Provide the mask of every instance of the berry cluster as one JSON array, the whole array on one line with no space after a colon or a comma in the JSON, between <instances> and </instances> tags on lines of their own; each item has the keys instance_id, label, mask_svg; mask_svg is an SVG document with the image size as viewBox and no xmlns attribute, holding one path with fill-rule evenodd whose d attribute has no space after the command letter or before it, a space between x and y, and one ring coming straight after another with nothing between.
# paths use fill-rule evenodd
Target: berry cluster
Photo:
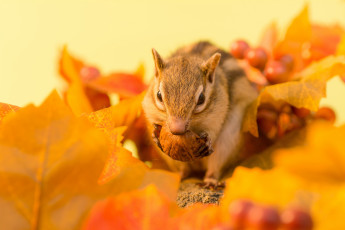
<instances>
[{"instance_id":1,"label":"berry cluster","mask_svg":"<svg viewBox=\"0 0 345 230\"><path fill-rule=\"evenodd\" d=\"M313 113L309 110L304 108L297 108L290 105L285 103L277 108L270 104L262 104L258 109L257 118L257 122L260 134L265 136L269 139L274 140L282 137L286 134L294 130L297 130L303 127L310 121L315 119L319 119L326 120L333 123L335 120L336 116L334 112L331 108L325 107L321 107L318 111Z\"/></svg>"},{"instance_id":2,"label":"berry cluster","mask_svg":"<svg viewBox=\"0 0 345 230\"><path fill-rule=\"evenodd\" d=\"M282 83L288 81L290 77L294 67L294 61L292 56L288 54L283 55L275 58L269 56L265 49L261 47L251 48L247 42L243 40L239 40L234 42L231 46L231 50L230 51L232 55L236 58L241 59L245 59L252 67L256 68L261 71L262 71L268 82L272 84Z\"/></svg>"},{"instance_id":3,"label":"berry cluster","mask_svg":"<svg viewBox=\"0 0 345 230\"><path fill-rule=\"evenodd\" d=\"M255 230L278 230L276 229L285 230L311 230L313 227L313 222L311 216L308 212L295 208L288 208L279 213L278 209L270 206L259 205L247 200L236 200L231 203L229 207L229 211L231 216L232 224L233 229L240 230L250 229Z\"/></svg>"},{"instance_id":4,"label":"berry cluster","mask_svg":"<svg viewBox=\"0 0 345 230\"><path fill-rule=\"evenodd\" d=\"M285 103L279 106L267 103L259 105L257 116L257 122L260 133L269 139L274 140L283 136L291 131L302 128L309 121L313 119L320 119L327 120L333 123L336 117L334 112L331 108L325 107L320 108L317 112L313 113L304 108L297 108ZM283 83L289 81L293 72L294 66L294 61L291 55L287 54L277 57L269 57L268 53L261 47L251 48L245 40L236 40L231 46L230 52L236 59L243 59L251 66L259 70L270 84L274 84Z\"/></svg>"}]
</instances>

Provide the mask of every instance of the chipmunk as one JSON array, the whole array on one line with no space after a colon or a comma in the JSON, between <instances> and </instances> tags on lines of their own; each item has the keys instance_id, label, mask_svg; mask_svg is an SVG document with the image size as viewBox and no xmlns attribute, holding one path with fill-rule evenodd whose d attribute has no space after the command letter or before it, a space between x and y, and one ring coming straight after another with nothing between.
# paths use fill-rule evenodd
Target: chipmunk
<instances>
[{"instance_id":1,"label":"chipmunk","mask_svg":"<svg viewBox=\"0 0 345 230\"><path fill-rule=\"evenodd\" d=\"M198 134L207 133L211 147L215 150L211 155L189 163L176 161L163 154L162 155L171 169L182 173L182 177L188 176L191 172L205 170L204 184L211 186L217 186L228 163L236 161L238 151L241 145L242 135L241 129L243 116L248 105L256 99L257 93L234 58L227 52L208 42L199 42L179 49L166 59L162 58L154 48L152 50L155 67L155 76L150 84L142 104L145 115L152 129L157 126L167 124L172 134L177 135L182 135L190 130Z\"/></svg>"}]
</instances>

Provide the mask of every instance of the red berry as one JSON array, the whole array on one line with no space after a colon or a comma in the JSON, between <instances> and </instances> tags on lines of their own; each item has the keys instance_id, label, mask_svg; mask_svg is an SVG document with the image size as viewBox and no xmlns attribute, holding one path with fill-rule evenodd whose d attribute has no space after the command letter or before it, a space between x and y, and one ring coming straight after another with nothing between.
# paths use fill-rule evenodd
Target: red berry
<instances>
[{"instance_id":1,"label":"red berry","mask_svg":"<svg viewBox=\"0 0 345 230\"><path fill-rule=\"evenodd\" d=\"M85 66L81 68L80 73L81 78L83 82L87 82L95 79L99 77L100 75L100 73L98 69L94 67Z\"/></svg>"},{"instance_id":2,"label":"red berry","mask_svg":"<svg viewBox=\"0 0 345 230\"><path fill-rule=\"evenodd\" d=\"M277 230L280 224L280 217L277 210L274 208L270 207L258 206L253 206L249 211L248 215L247 222L251 229L264 230Z\"/></svg>"},{"instance_id":3,"label":"red berry","mask_svg":"<svg viewBox=\"0 0 345 230\"><path fill-rule=\"evenodd\" d=\"M290 115L287 113L280 113L279 116L277 124L278 122L278 136L280 137L284 136L284 135L288 130L290 126L291 120Z\"/></svg>"},{"instance_id":4,"label":"red berry","mask_svg":"<svg viewBox=\"0 0 345 230\"><path fill-rule=\"evenodd\" d=\"M248 43L243 40L236 40L231 46L231 53L235 58L242 59L244 58L246 53L249 48L249 47Z\"/></svg>"},{"instance_id":5,"label":"red berry","mask_svg":"<svg viewBox=\"0 0 345 230\"><path fill-rule=\"evenodd\" d=\"M268 57L267 53L263 48L259 47L259 48L250 49L246 54L246 59L250 65L258 69L262 70L264 69L268 59Z\"/></svg>"},{"instance_id":6,"label":"red berry","mask_svg":"<svg viewBox=\"0 0 345 230\"><path fill-rule=\"evenodd\" d=\"M257 114L257 123L261 134L272 140L276 138L277 132L277 124L278 114L274 107L269 104L264 104L259 107Z\"/></svg>"},{"instance_id":7,"label":"red berry","mask_svg":"<svg viewBox=\"0 0 345 230\"><path fill-rule=\"evenodd\" d=\"M276 138L278 130L276 122L274 122L270 120L258 120L257 122L260 133L267 137L267 138L272 140Z\"/></svg>"},{"instance_id":8,"label":"red berry","mask_svg":"<svg viewBox=\"0 0 345 230\"><path fill-rule=\"evenodd\" d=\"M294 60L292 56L287 54L285 55L280 56L277 60L278 60L283 63L288 71L291 71L293 69L294 65Z\"/></svg>"},{"instance_id":9,"label":"red berry","mask_svg":"<svg viewBox=\"0 0 345 230\"><path fill-rule=\"evenodd\" d=\"M266 78L271 84L275 84L285 82L289 79L289 72L288 72L286 67L282 62L276 61L272 61L268 63L265 69L265 74Z\"/></svg>"},{"instance_id":10,"label":"red berry","mask_svg":"<svg viewBox=\"0 0 345 230\"><path fill-rule=\"evenodd\" d=\"M334 123L336 119L336 115L334 111L332 111L334 110L328 107L321 107L315 114L315 118L320 119L326 120L332 122L330 123Z\"/></svg>"},{"instance_id":11,"label":"red berry","mask_svg":"<svg viewBox=\"0 0 345 230\"><path fill-rule=\"evenodd\" d=\"M290 114L292 111L292 110L291 106L287 103L286 103L282 105L280 111L284 113Z\"/></svg>"},{"instance_id":12,"label":"red berry","mask_svg":"<svg viewBox=\"0 0 345 230\"><path fill-rule=\"evenodd\" d=\"M305 118L310 115L310 110L303 108L292 107L293 112L297 117L301 118Z\"/></svg>"},{"instance_id":13,"label":"red berry","mask_svg":"<svg viewBox=\"0 0 345 230\"><path fill-rule=\"evenodd\" d=\"M229 207L229 212L232 219L232 224L235 229L240 229L244 227L247 216L250 209L252 208L253 204L252 202L244 200L236 200L232 202Z\"/></svg>"},{"instance_id":14,"label":"red berry","mask_svg":"<svg viewBox=\"0 0 345 230\"><path fill-rule=\"evenodd\" d=\"M257 115L257 123L261 134L265 135L266 137L270 139L274 139L276 137L277 131L277 126L276 121L277 123L278 116L277 112L273 110L263 108L259 108Z\"/></svg>"},{"instance_id":15,"label":"red berry","mask_svg":"<svg viewBox=\"0 0 345 230\"><path fill-rule=\"evenodd\" d=\"M284 230L309 230L313 229L313 222L311 217L309 213L300 210L294 209L287 209L282 212L281 217L282 226Z\"/></svg>"},{"instance_id":16,"label":"red berry","mask_svg":"<svg viewBox=\"0 0 345 230\"><path fill-rule=\"evenodd\" d=\"M290 116L290 120L291 120L290 124L288 128L288 131L294 130L302 128L305 123L305 121L301 118L300 118L296 115L295 114L291 114Z\"/></svg>"}]
</instances>

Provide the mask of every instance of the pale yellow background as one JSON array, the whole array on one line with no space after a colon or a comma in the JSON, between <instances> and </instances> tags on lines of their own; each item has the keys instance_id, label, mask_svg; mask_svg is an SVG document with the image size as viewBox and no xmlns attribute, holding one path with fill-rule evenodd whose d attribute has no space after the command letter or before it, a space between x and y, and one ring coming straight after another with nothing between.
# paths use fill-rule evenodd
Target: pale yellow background
<instances>
[{"instance_id":1,"label":"pale yellow background","mask_svg":"<svg viewBox=\"0 0 345 230\"><path fill-rule=\"evenodd\" d=\"M29 0L0 0L0 101L21 106L25 105L30 102L40 103L54 87L61 89L62 85L57 73L57 63L59 52L66 43L72 53L97 66L106 74L114 70L133 71L140 62L144 62L149 77L152 73L151 47L156 48L163 56L168 54L178 46L202 39L209 39L227 50L232 41L238 38L244 38L255 45L264 27L273 20L277 21L281 30L285 29L290 20L301 10L306 1L292 0L246 0L170 1L146 0L142 1L114 0L43 0L39 1ZM345 26L345 0L315 0L309 2L312 20L324 23L333 23L338 22ZM345 86L336 79L331 82L326 103L333 105L336 109L341 122L345 122Z\"/></svg>"}]
</instances>

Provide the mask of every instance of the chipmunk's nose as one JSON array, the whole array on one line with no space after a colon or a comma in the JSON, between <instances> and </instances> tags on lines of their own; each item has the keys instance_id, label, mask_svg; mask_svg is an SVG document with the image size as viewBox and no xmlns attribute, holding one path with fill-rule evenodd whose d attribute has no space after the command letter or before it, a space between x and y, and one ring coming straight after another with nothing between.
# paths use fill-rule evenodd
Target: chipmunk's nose
<instances>
[{"instance_id":1,"label":"chipmunk's nose","mask_svg":"<svg viewBox=\"0 0 345 230\"><path fill-rule=\"evenodd\" d=\"M174 117L170 117L169 121L168 122L168 126L172 134L177 135L182 135L186 133L187 132L187 128L188 122L185 120L180 118Z\"/></svg>"}]
</instances>

